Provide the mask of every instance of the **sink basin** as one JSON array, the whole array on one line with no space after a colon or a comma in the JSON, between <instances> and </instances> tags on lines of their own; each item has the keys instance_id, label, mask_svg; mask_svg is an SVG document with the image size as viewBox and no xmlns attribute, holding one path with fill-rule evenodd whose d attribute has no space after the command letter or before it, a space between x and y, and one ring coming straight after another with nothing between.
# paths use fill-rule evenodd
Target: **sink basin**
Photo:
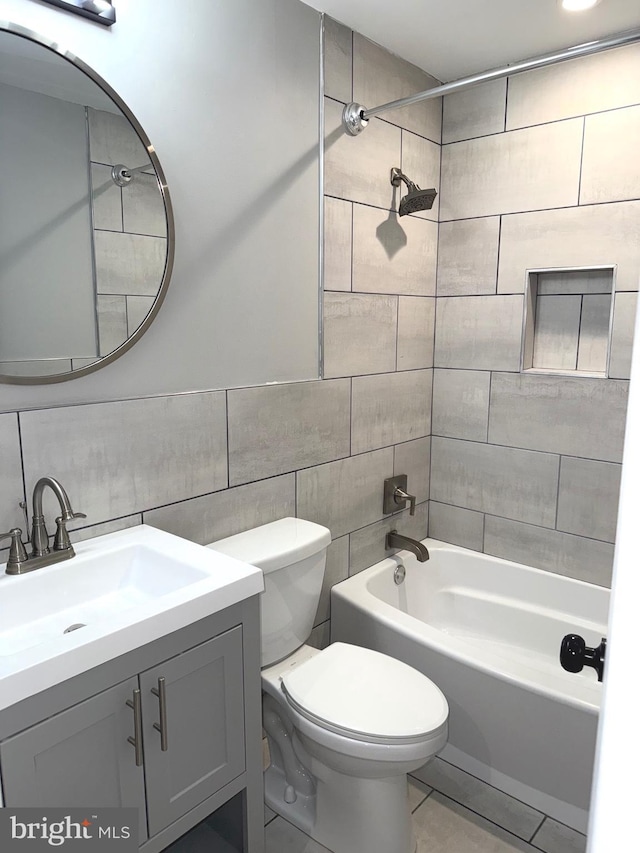
<instances>
[{"instance_id":1,"label":"sink basin","mask_svg":"<svg viewBox=\"0 0 640 853\"><path fill-rule=\"evenodd\" d=\"M263 579L259 569L144 524L118 532L88 540L75 546L76 556L70 560L18 576L0 575L0 709L43 689L262 591Z\"/></svg>"}]
</instances>

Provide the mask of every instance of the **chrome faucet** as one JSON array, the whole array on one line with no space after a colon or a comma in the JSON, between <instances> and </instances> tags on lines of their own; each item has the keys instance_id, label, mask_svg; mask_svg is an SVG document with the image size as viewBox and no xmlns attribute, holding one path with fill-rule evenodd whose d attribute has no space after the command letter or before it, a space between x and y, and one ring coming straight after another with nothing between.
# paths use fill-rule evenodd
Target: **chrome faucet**
<instances>
[{"instance_id":1,"label":"chrome faucet","mask_svg":"<svg viewBox=\"0 0 640 853\"><path fill-rule=\"evenodd\" d=\"M387 533L385 541L385 547L387 550L394 549L404 549L412 551L420 562L426 562L430 557L428 550L425 545L416 540L398 533L396 529Z\"/></svg>"},{"instance_id":2,"label":"chrome faucet","mask_svg":"<svg viewBox=\"0 0 640 853\"><path fill-rule=\"evenodd\" d=\"M21 574L69 559L76 555L70 540L66 526L71 519L86 518L85 513L77 513L72 509L70 500L65 490L57 480L49 476L38 479L33 492L33 512L31 536L32 552L29 556L21 540L22 532L19 528L13 528L8 534L0 534L0 539L11 538L11 544L6 569L6 574ZM52 551L49 547L49 540L42 508L43 494L46 487L51 488L59 502L61 514L56 520L57 527Z\"/></svg>"}]
</instances>

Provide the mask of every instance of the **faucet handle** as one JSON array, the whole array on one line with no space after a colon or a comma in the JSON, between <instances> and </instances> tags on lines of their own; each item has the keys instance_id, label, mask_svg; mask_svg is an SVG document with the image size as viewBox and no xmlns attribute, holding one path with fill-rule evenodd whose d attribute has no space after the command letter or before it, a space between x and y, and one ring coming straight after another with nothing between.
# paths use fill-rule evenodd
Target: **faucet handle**
<instances>
[{"instance_id":1,"label":"faucet handle","mask_svg":"<svg viewBox=\"0 0 640 853\"><path fill-rule=\"evenodd\" d=\"M53 551L72 550L72 546L66 526L67 522L74 519L83 518L88 517L83 513L65 513L61 516L56 518L56 530L53 547Z\"/></svg>"},{"instance_id":2,"label":"faucet handle","mask_svg":"<svg viewBox=\"0 0 640 853\"><path fill-rule=\"evenodd\" d=\"M394 491L394 499L397 504L404 504L408 500L410 504L410 515L415 516L416 496L410 494L400 487L396 487Z\"/></svg>"},{"instance_id":3,"label":"faucet handle","mask_svg":"<svg viewBox=\"0 0 640 853\"><path fill-rule=\"evenodd\" d=\"M19 566L20 564L28 559L26 551L21 539L22 530L18 528L13 528L8 533L0 534L0 541L10 537L11 541L8 560L6 566L6 571L13 567Z\"/></svg>"},{"instance_id":4,"label":"faucet handle","mask_svg":"<svg viewBox=\"0 0 640 853\"><path fill-rule=\"evenodd\" d=\"M415 515L416 496L410 494L406 491L408 479L406 473L385 479L384 483L383 504L383 514L390 514L395 513L404 508L408 500L410 504L410 515Z\"/></svg>"},{"instance_id":5,"label":"faucet handle","mask_svg":"<svg viewBox=\"0 0 640 853\"><path fill-rule=\"evenodd\" d=\"M61 517L61 518L65 523L71 520L85 518L88 516L84 513L80 512L75 512L72 510L70 511L65 511ZM59 519L56 519L56 523L57 523Z\"/></svg>"}]
</instances>

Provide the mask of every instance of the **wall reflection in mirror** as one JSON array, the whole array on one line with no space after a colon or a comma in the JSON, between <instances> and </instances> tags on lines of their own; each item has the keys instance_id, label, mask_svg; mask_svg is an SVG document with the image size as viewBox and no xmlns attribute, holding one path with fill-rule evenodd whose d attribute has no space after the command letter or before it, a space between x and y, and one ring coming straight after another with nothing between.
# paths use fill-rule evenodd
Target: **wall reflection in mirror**
<instances>
[{"instance_id":1,"label":"wall reflection in mirror","mask_svg":"<svg viewBox=\"0 0 640 853\"><path fill-rule=\"evenodd\" d=\"M76 65L38 42L0 29L0 153L3 177L0 198L0 379L13 382L58 381L90 370L128 348L137 335L146 329L166 289L172 253L169 200L152 146L145 144L124 111L98 83Z\"/></svg>"}]
</instances>

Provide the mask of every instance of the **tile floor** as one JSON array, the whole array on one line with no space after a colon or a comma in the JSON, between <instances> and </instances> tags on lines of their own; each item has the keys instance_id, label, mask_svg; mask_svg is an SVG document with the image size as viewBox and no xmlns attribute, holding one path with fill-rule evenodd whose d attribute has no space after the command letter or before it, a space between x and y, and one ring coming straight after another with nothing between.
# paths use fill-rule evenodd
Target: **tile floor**
<instances>
[{"instance_id":1,"label":"tile floor","mask_svg":"<svg viewBox=\"0 0 640 853\"><path fill-rule=\"evenodd\" d=\"M410 795L418 843L418 853L541 853L585 853L586 837L445 762L437 758L421 775L423 782L410 777ZM265 809L266 853L331 853L282 818Z\"/></svg>"}]
</instances>

